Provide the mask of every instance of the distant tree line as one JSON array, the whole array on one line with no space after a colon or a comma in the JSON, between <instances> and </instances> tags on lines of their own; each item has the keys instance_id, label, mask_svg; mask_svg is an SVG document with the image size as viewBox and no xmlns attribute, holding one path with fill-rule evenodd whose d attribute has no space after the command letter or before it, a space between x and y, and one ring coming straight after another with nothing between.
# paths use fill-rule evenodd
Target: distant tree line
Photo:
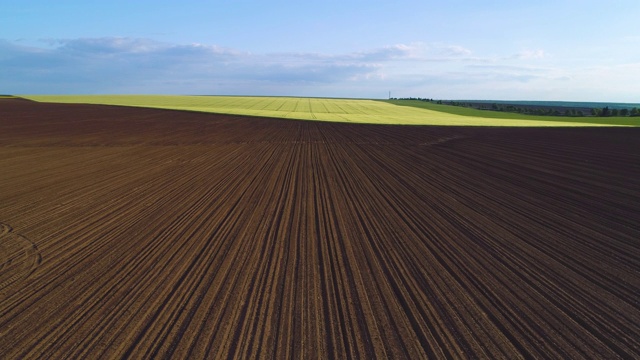
<instances>
[{"instance_id":1,"label":"distant tree line","mask_svg":"<svg viewBox=\"0 0 640 360\"><path fill-rule=\"evenodd\" d=\"M591 115L594 116L606 117L609 116L620 116L622 117L631 116L633 117L640 116L640 110L636 107L629 109L626 108L622 109L609 109L609 107L605 107L601 109L595 108L591 109Z\"/></svg>"},{"instance_id":2,"label":"distant tree line","mask_svg":"<svg viewBox=\"0 0 640 360\"><path fill-rule=\"evenodd\" d=\"M412 97L407 98L389 98L392 100L414 100L454 106L475 108L481 110L486 110L508 112L532 115L553 116L561 116L576 117L589 116L607 117L611 116L620 117L625 117L629 116L633 117L640 116L640 110L636 107L630 109L626 108L622 109L611 109L608 107L598 108L585 109L554 107L517 105L492 103L477 103L441 100L436 100L428 98Z\"/></svg>"}]
</instances>

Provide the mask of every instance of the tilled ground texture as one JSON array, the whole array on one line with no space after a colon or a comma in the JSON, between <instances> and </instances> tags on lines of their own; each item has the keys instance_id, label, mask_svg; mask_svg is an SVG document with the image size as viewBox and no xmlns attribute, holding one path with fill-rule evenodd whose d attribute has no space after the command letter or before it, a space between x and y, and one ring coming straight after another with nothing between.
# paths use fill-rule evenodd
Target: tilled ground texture
<instances>
[{"instance_id":1,"label":"tilled ground texture","mask_svg":"<svg viewBox=\"0 0 640 360\"><path fill-rule=\"evenodd\" d=\"M104 106L46 104L0 99L0 358L172 357L177 358L521 358L639 358L640 350L640 129L528 129L378 126L309 122Z\"/></svg>"}]
</instances>

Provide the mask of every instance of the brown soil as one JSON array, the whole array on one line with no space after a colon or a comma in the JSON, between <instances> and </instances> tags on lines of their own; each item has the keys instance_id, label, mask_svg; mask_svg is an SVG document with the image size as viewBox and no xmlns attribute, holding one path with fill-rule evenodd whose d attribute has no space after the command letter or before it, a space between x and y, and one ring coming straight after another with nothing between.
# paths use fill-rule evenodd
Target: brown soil
<instances>
[{"instance_id":1,"label":"brown soil","mask_svg":"<svg viewBox=\"0 0 640 360\"><path fill-rule=\"evenodd\" d=\"M377 126L323 123L105 106L45 104L6 99L0 101L0 353L3 358L96 358L100 357L263 358L639 358L640 353L640 129L528 129Z\"/></svg>"}]
</instances>

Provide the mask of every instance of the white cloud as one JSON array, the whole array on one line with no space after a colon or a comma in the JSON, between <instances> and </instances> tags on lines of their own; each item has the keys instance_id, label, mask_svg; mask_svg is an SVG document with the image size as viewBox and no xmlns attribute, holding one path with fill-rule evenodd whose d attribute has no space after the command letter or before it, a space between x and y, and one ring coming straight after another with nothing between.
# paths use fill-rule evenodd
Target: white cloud
<instances>
[{"instance_id":1,"label":"white cloud","mask_svg":"<svg viewBox=\"0 0 640 360\"><path fill-rule=\"evenodd\" d=\"M389 58L395 60L402 60L418 62L442 62L463 61L476 60L479 58L472 56L474 52L460 45L455 45L439 43L433 43L429 44L418 42L407 45L396 45L392 48L397 52L398 56Z\"/></svg>"},{"instance_id":2,"label":"white cloud","mask_svg":"<svg viewBox=\"0 0 640 360\"><path fill-rule=\"evenodd\" d=\"M519 59L526 59L524 60L533 59L540 59L545 58L546 54L544 50L540 49L535 49L537 50L525 50L521 51L516 54L515 54L510 58Z\"/></svg>"},{"instance_id":3,"label":"white cloud","mask_svg":"<svg viewBox=\"0 0 640 360\"><path fill-rule=\"evenodd\" d=\"M465 57L471 55L472 51L461 46L455 45L448 45L443 47L442 48L442 53L449 56L456 56Z\"/></svg>"},{"instance_id":4,"label":"white cloud","mask_svg":"<svg viewBox=\"0 0 640 360\"><path fill-rule=\"evenodd\" d=\"M86 54L94 55L96 54L139 53L150 53L164 47L161 43L156 42L146 39L116 38L80 38L82 39L58 40L60 47L60 51L69 53Z\"/></svg>"},{"instance_id":5,"label":"white cloud","mask_svg":"<svg viewBox=\"0 0 640 360\"><path fill-rule=\"evenodd\" d=\"M259 54L207 44L170 44L147 39L119 38L93 38L85 39L48 40L46 47L25 46L18 42L0 41L0 93L28 94L45 93L148 93L328 96L363 97L385 97L390 89L396 97L415 96L447 99L507 99L605 101L638 101L630 98L640 93L640 63L610 64L586 67L568 61L564 63L554 62L540 49L493 55L479 54L461 45L437 43L416 43L391 45L363 51L337 54L315 53L273 53Z\"/></svg>"},{"instance_id":6,"label":"white cloud","mask_svg":"<svg viewBox=\"0 0 640 360\"><path fill-rule=\"evenodd\" d=\"M5 41L0 42L1 53L0 64L5 79L2 91L17 93L55 92L60 93L87 92L95 93L128 92L138 92L145 87L144 93L229 92L219 84L244 83L247 88L244 93L252 93L251 82L264 88L269 82L280 89L287 84L294 86L359 81L380 77L379 71L384 63L395 60L410 57L412 48L404 45L395 45L368 51L334 55L311 53L293 53L255 54L217 46L198 44L177 45L158 42L147 39L116 38L48 40L50 48L29 48Z\"/></svg>"}]
</instances>

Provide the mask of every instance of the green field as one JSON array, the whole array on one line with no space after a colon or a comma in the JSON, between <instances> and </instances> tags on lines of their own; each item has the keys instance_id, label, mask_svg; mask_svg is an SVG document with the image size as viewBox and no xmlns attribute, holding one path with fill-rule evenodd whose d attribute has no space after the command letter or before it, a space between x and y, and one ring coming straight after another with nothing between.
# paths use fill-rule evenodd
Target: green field
<instances>
[{"instance_id":1,"label":"green field","mask_svg":"<svg viewBox=\"0 0 640 360\"><path fill-rule=\"evenodd\" d=\"M413 107L430 110L443 112L456 115L479 117L491 119L513 119L534 120L547 121L570 122L581 123L586 123L608 125L640 126L640 117L578 117L556 116L531 115L497 111L484 110L480 110L468 107L454 106L416 100L383 100L384 102L396 105Z\"/></svg>"},{"instance_id":2,"label":"green field","mask_svg":"<svg viewBox=\"0 0 640 360\"><path fill-rule=\"evenodd\" d=\"M135 95L24 95L23 98L44 102L77 103L145 107L218 113L309 120L357 123L415 125L482 126L508 126L531 127L566 126L610 126L614 124L589 123L587 119L583 118L584 122L578 122L565 120L531 118L511 113L509 117L490 117L460 113L447 112L440 109L433 109L411 106L399 106L388 102L375 100L315 98L277 97L211 96Z\"/></svg>"}]
</instances>

